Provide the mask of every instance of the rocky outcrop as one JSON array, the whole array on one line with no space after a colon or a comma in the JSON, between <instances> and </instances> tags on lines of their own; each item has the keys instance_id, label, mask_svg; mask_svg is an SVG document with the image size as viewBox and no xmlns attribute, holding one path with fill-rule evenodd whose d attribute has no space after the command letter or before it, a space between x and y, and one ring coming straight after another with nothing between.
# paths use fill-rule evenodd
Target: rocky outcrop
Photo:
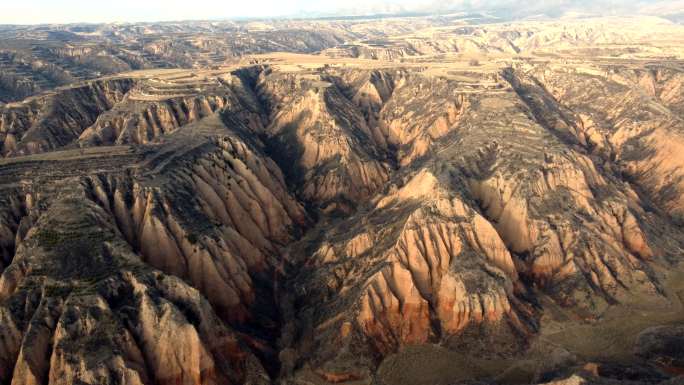
<instances>
[{"instance_id":1,"label":"rocky outcrop","mask_svg":"<svg viewBox=\"0 0 684 385\"><path fill-rule=\"evenodd\" d=\"M383 154L372 145L370 129L356 107L334 86L321 80L315 81L274 74L273 76L262 76L257 87L260 96L271 110L271 124L266 128L269 144L269 151L293 180L298 181L300 194L307 200L315 202L327 211L348 211L356 203L371 196L380 189L387 180L389 171L387 164L381 161ZM294 169L283 165L295 165Z\"/></svg>"},{"instance_id":2,"label":"rocky outcrop","mask_svg":"<svg viewBox=\"0 0 684 385\"><path fill-rule=\"evenodd\" d=\"M4 156L14 156L38 153L65 146L79 137L86 128L93 124L100 114L112 108L117 102L121 101L130 88L134 86L134 81L130 79L109 80L95 81L83 86L70 88L24 102L18 105L4 106L0 111L0 148Z\"/></svg>"},{"instance_id":3,"label":"rocky outcrop","mask_svg":"<svg viewBox=\"0 0 684 385\"><path fill-rule=\"evenodd\" d=\"M533 101L532 109L536 111L556 111L564 117L550 126L555 130L568 132L581 145L611 161L658 205L678 221L682 217L682 202L678 193L683 188L680 172L681 167L679 153L682 147L681 122L677 116L681 109L677 91L682 84L679 76L665 71L638 75L625 69L615 70L612 75L603 77L557 71L535 69L528 75L517 75L514 79L528 79L526 84L535 81L547 90L546 98L548 109ZM525 87L517 80L513 80L514 87L525 94L542 95L541 88Z\"/></svg>"},{"instance_id":4,"label":"rocky outcrop","mask_svg":"<svg viewBox=\"0 0 684 385\"><path fill-rule=\"evenodd\" d=\"M267 274L274 266L272 259L308 221L302 207L288 194L282 174L273 163L260 155L236 137L226 136L185 165L177 165L165 176L175 182L167 188L150 187L134 178L92 178L87 181L91 194L115 219L118 227L130 245L152 266L170 274L187 279L204 294L224 318L242 322L250 316L248 309L255 300L256 290L253 286L252 274Z\"/></svg>"},{"instance_id":5,"label":"rocky outcrop","mask_svg":"<svg viewBox=\"0 0 684 385\"><path fill-rule=\"evenodd\" d=\"M512 335L524 335L534 329L528 320L532 310L514 298L519 278L512 256L492 225L467 203L451 192L447 175L435 176L431 171L424 169L410 177L404 185L375 201L373 209L362 217L346 220L326 233L300 276L301 292L307 298L298 300L317 306L315 314L303 309L303 324L315 331L310 351L303 346L295 348L306 362L314 362L317 367L336 369L351 367L352 356L383 357L402 346L457 339L466 329L502 328ZM344 373L356 376L364 376L362 365Z\"/></svg>"},{"instance_id":6,"label":"rocky outcrop","mask_svg":"<svg viewBox=\"0 0 684 385\"><path fill-rule=\"evenodd\" d=\"M448 135L456 132L459 121L468 108L467 96L454 91L458 84L441 78L433 78L410 72L395 70L360 71L344 70L329 70L329 79L346 91L347 97L363 112L370 130L372 139L379 148L393 153L393 157L400 166L406 166L427 154L435 142Z\"/></svg>"},{"instance_id":7,"label":"rocky outcrop","mask_svg":"<svg viewBox=\"0 0 684 385\"><path fill-rule=\"evenodd\" d=\"M519 322L508 300L508 296L518 278L513 260L495 230L486 220L457 198L451 198L440 188L434 175L423 170L397 192L381 199L376 207L381 210L418 201L425 206L415 208L404 220L394 246L387 251L384 258L390 265L372 275L360 300L360 312L356 319L361 329L377 343L379 351L386 352L401 344L427 342L431 334L429 309L433 309L443 338L457 334L470 325L485 322L498 322L505 317L510 317ZM488 274L495 279L485 278Z\"/></svg>"},{"instance_id":8,"label":"rocky outcrop","mask_svg":"<svg viewBox=\"0 0 684 385\"><path fill-rule=\"evenodd\" d=\"M248 129L254 132L263 132L263 109L254 98L249 85L244 84L245 79L240 76L241 72L258 71L257 67L252 69L238 71L214 78L197 79L198 84L179 84L149 81L142 84L128 95L126 99L107 112L100 115L95 123L82 132L78 140L80 146L123 144L143 144L159 140L161 136L171 133L181 127L189 125L213 114L219 112L241 122Z\"/></svg>"},{"instance_id":9,"label":"rocky outcrop","mask_svg":"<svg viewBox=\"0 0 684 385\"><path fill-rule=\"evenodd\" d=\"M119 236L115 225L105 211L93 203L88 204L83 192L75 191L61 200L52 202L22 243L11 266L0 276L1 316L3 320L0 379L15 384L119 383L144 384L153 380L162 384L263 383L267 376L238 334L223 324L200 294L178 278L167 276L146 266Z\"/></svg>"},{"instance_id":10,"label":"rocky outcrop","mask_svg":"<svg viewBox=\"0 0 684 385\"><path fill-rule=\"evenodd\" d=\"M3 193L0 215L0 251L1 255L0 272L12 262L18 244L20 244L30 226L30 222L29 213L33 207L33 197L29 194L24 194L21 190L7 189Z\"/></svg>"},{"instance_id":11,"label":"rocky outcrop","mask_svg":"<svg viewBox=\"0 0 684 385\"><path fill-rule=\"evenodd\" d=\"M132 144L142 144L150 142L185 125L206 117L223 108L227 101L225 97L210 95L165 100L158 102L141 103L137 101L131 101L119 104L113 109L99 116L96 123L84 130L78 139L81 145Z\"/></svg>"},{"instance_id":12,"label":"rocky outcrop","mask_svg":"<svg viewBox=\"0 0 684 385\"><path fill-rule=\"evenodd\" d=\"M410 77L395 85L395 89L389 101L380 112L379 121L379 130L384 133L388 145L397 149L396 158L401 166L408 165L417 159L426 155L432 148L432 144L443 137L456 131L456 127L463 114L467 111L469 103L465 95L454 92L455 84L439 79L430 79L422 77Z\"/></svg>"},{"instance_id":13,"label":"rocky outcrop","mask_svg":"<svg viewBox=\"0 0 684 385\"><path fill-rule=\"evenodd\" d=\"M476 362L503 362L511 368L496 374L496 382L512 377L538 382L567 377L585 363L591 376L612 381L627 379L619 365L568 338L594 338L592 325L616 331L616 350L648 325L677 321L678 267L684 236L677 223L678 88L675 71L607 71L591 67L517 65L498 74L488 66L454 75L443 67L352 68L277 65L254 65L235 70L161 71L134 79L102 80L1 107L6 159L0 160L0 383L102 383L221 384L383 382L386 368L414 349L435 349L472 368L472 378L490 378ZM670 376L648 368L638 375L656 382ZM416 49L440 52L448 47L414 41ZM635 328L609 329L631 317ZM647 363L650 353L638 353L633 362ZM543 358L549 366L531 365ZM619 95L624 106L608 96ZM200 39L192 47L207 47Z\"/></svg>"},{"instance_id":14,"label":"rocky outcrop","mask_svg":"<svg viewBox=\"0 0 684 385\"><path fill-rule=\"evenodd\" d=\"M12 101L16 99L21 100L38 92L39 87L34 83L27 79L17 76L13 74L0 71L0 100L5 101Z\"/></svg>"},{"instance_id":15,"label":"rocky outcrop","mask_svg":"<svg viewBox=\"0 0 684 385\"><path fill-rule=\"evenodd\" d=\"M268 347L278 313L272 292L281 248L293 239L309 221L302 207L289 193L279 168L254 146L223 126L221 136L203 137L179 131L168 140L164 150L143 159L137 171L126 165L120 171L72 177L43 185L26 185L38 193L7 194L2 206L2 229L3 263L9 264L0 278L0 312L4 318L1 380L16 383L149 383L218 384L267 383L274 366L271 358L266 371L259 359L273 354ZM172 182L162 186L149 181L162 178Z\"/></svg>"},{"instance_id":16,"label":"rocky outcrop","mask_svg":"<svg viewBox=\"0 0 684 385\"><path fill-rule=\"evenodd\" d=\"M486 216L492 222L508 249L516 255L517 266L521 274L532 279L538 286L551 288L561 303L595 309L602 302L586 304L576 300L583 297L579 292L597 293L609 300L629 300L629 291L638 291L657 296L657 287L652 281L646 264L653 256L653 252L632 211L630 201L636 197L629 188L622 190L611 187L589 158L578 153L553 154L547 150L538 161L526 166L528 171L523 174L505 164L502 159L515 159L515 149L494 144L479 150L473 158L464 161L470 194L475 198ZM573 282L569 287L563 282Z\"/></svg>"}]
</instances>

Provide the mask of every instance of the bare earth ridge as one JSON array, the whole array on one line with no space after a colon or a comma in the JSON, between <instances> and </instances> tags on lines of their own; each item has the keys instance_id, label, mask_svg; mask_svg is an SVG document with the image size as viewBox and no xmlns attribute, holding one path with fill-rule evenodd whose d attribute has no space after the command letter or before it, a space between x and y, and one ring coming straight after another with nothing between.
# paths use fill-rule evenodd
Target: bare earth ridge
<instances>
[{"instance_id":1,"label":"bare earth ridge","mask_svg":"<svg viewBox=\"0 0 684 385\"><path fill-rule=\"evenodd\" d=\"M301 21L193 26L171 33L168 25L144 25L151 37L138 52L139 34L130 26L93 26L94 31L62 30L70 38L57 41L37 28L1 29L0 66L0 384L292 384L678 384L684 371L684 34L684 26L655 17L577 19L508 22L455 17ZM119 41L110 41L112 28L118 28Z\"/></svg>"}]
</instances>

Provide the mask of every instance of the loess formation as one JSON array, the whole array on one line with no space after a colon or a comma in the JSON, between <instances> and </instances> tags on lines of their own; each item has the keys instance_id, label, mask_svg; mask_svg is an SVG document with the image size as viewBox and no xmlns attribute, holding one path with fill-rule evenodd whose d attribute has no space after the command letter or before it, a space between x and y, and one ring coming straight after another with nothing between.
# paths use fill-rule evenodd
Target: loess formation
<instances>
[{"instance_id":1,"label":"loess formation","mask_svg":"<svg viewBox=\"0 0 684 385\"><path fill-rule=\"evenodd\" d=\"M435 384L440 383L673 384L684 371L684 60L684 28L660 18L611 19L483 24L454 18L275 22L270 25L214 24L199 31L167 31L172 25L142 25L153 37L136 53L141 33L130 26L91 26L89 42L74 25L60 41L28 27L3 30L15 42L0 55L0 129L0 384L183 384ZM637 23L652 25L652 33L619 30ZM106 30L119 28L116 45ZM42 40L26 52L26 39ZM95 65L117 67L96 72Z\"/></svg>"}]
</instances>

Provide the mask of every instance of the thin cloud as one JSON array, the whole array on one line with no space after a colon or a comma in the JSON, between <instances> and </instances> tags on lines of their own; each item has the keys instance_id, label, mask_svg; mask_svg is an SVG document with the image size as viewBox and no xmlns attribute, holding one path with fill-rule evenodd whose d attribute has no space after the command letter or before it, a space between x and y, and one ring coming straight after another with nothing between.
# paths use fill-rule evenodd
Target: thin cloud
<instances>
[{"instance_id":1,"label":"thin cloud","mask_svg":"<svg viewBox=\"0 0 684 385\"><path fill-rule=\"evenodd\" d=\"M508 9L511 16L522 16L542 13L552 16L559 16L566 12L613 13L633 13L664 14L682 12L684 8L684 0L661 1L575 0L528 1L498 0L339 0L331 1L309 0L266 0L254 1L196 0L190 3L186 0L120 0L107 2L84 0L25 0L3 5L0 20L1 24L24 24L90 22L96 23L120 21L127 22L225 19L247 17L284 17L380 14L398 14L408 12L437 13L459 11L497 10Z\"/></svg>"}]
</instances>

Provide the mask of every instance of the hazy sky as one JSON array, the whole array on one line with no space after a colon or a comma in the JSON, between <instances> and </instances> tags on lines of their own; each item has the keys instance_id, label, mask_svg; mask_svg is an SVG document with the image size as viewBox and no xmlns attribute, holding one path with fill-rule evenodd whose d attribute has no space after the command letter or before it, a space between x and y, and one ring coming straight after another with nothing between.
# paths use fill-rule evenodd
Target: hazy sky
<instances>
[{"instance_id":1,"label":"hazy sky","mask_svg":"<svg viewBox=\"0 0 684 385\"><path fill-rule=\"evenodd\" d=\"M0 0L0 24L68 23L72 22L155 21L210 19L220 19L242 17L265 17L333 14L360 14L408 11L426 11L445 8L462 9L504 5L514 8L531 8L561 6L597 7L598 4L604 9L626 4L634 5L652 3L660 0L547 0L543 1L531 0L526 1L514 0L104 0ZM676 4L683 0L675 0Z\"/></svg>"},{"instance_id":2,"label":"hazy sky","mask_svg":"<svg viewBox=\"0 0 684 385\"><path fill-rule=\"evenodd\" d=\"M353 11L372 12L386 12L395 10L412 9L430 5L434 1L407 0L237 0L83 0L0 0L0 24L66 23L71 22L150 21L229 18L238 17L259 17L290 16L294 15Z\"/></svg>"}]
</instances>

